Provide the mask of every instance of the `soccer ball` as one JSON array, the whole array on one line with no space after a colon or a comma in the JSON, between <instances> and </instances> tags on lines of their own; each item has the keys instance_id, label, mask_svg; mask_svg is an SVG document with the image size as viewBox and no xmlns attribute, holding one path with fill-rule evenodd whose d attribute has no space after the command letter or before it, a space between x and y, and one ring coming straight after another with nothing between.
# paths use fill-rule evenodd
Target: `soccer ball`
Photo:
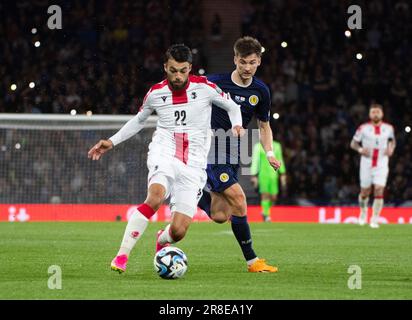
<instances>
[{"instance_id":1,"label":"soccer ball","mask_svg":"<svg viewBox=\"0 0 412 320\"><path fill-rule=\"evenodd\" d=\"M159 276L165 279L175 279L180 278L186 273L188 264L187 258L184 252L180 249L172 246L167 246L157 252L154 258L154 266L155 270Z\"/></svg>"}]
</instances>

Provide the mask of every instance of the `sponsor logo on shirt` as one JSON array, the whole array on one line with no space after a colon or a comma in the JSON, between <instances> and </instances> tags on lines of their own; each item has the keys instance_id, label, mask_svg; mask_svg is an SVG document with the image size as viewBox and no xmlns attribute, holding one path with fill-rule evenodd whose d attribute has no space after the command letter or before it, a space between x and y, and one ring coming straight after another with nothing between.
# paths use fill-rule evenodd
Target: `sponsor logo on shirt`
<instances>
[{"instance_id":1,"label":"sponsor logo on shirt","mask_svg":"<svg viewBox=\"0 0 412 320\"><path fill-rule=\"evenodd\" d=\"M235 95L235 101L240 103L245 101L246 99L246 98L241 96Z\"/></svg>"}]
</instances>

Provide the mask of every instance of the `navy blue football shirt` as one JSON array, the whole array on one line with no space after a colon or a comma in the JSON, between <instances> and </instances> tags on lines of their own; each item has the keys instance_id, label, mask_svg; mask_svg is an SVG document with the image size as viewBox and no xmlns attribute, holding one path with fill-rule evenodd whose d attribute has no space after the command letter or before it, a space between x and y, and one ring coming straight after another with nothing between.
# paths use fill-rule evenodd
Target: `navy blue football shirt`
<instances>
[{"instance_id":1,"label":"navy blue football shirt","mask_svg":"<svg viewBox=\"0 0 412 320\"><path fill-rule=\"evenodd\" d=\"M241 108L243 127L246 129L254 115L261 121L266 122L270 120L270 114L271 98L269 88L260 80L254 77L250 85L246 86L240 86L233 82L231 78L232 73L227 73L223 74L215 74L207 76L207 79L220 87L225 92L229 93L232 99L235 103L239 104ZM226 131L231 129L232 126L228 115L226 111L218 107L213 106L212 109L211 124L211 128L215 130L222 129ZM234 144L227 140L226 157L226 163L238 163L239 157L239 143ZM209 157L209 164L212 161L217 161L222 158L219 156L216 139L212 139L212 143L211 148L216 148L213 157Z\"/></svg>"}]
</instances>

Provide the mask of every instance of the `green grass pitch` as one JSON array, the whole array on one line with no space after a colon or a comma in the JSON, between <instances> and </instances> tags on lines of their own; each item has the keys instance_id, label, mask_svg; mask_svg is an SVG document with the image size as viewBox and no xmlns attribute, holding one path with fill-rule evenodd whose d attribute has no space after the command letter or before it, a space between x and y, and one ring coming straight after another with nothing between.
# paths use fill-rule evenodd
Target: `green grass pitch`
<instances>
[{"instance_id":1,"label":"green grass pitch","mask_svg":"<svg viewBox=\"0 0 412 320\"><path fill-rule=\"evenodd\" d=\"M124 231L125 223L0 223L0 299L214 299L412 299L412 225L385 225L378 229L353 225L285 224L251 223L255 251L259 256L278 266L280 271L275 274L252 274L247 272L241 252L228 224L196 223L192 225L185 239L177 245L187 253L190 267L184 278L177 280L163 280L154 273L153 262L155 234L165 223L151 223L131 255L126 274L119 275L109 269L110 261L116 253ZM48 288L48 267L56 264L62 269L62 290L52 290ZM354 290L348 289L348 267L355 264L361 268L362 289Z\"/></svg>"}]
</instances>

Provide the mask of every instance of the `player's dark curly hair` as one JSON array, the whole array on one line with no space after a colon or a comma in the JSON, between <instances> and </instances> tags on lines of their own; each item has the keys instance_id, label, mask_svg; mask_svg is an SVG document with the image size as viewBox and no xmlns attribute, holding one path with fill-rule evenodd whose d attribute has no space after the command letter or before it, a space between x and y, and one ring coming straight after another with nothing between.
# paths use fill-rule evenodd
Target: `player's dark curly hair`
<instances>
[{"instance_id":1,"label":"player's dark curly hair","mask_svg":"<svg viewBox=\"0 0 412 320\"><path fill-rule=\"evenodd\" d=\"M245 36L245 37L240 38L235 42L234 47L234 52L236 56L245 57L246 57L252 54L256 54L259 58L261 56L262 52L262 46L259 41L255 38L249 36Z\"/></svg>"},{"instance_id":2,"label":"player's dark curly hair","mask_svg":"<svg viewBox=\"0 0 412 320\"><path fill-rule=\"evenodd\" d=\"M192 55L192 53L190 48L183 44L172 44L167 50L165 56L165 61L166 63L169 59L173 59L178 62L188 62L191 64L193 60Z\"/></svg>"}]
</instances>

